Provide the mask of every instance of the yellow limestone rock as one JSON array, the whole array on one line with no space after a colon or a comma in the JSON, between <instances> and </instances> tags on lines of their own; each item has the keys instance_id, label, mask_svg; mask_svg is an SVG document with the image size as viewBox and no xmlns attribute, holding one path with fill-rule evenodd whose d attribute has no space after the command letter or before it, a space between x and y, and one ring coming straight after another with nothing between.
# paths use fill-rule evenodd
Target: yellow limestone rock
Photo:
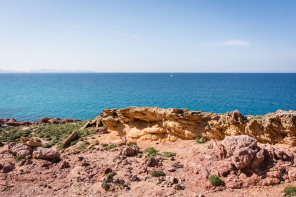
<instances>
[{"instance_id":1,"label":"yellow limestone rock","mask_svg":"<svg viewBox=\"0 0 296 197\"><path fill-rule=\"evenodd\" d=\"M110 131L117 131L119 136L126 136L127 142L142 140L150 140L171 141L193 139L200 136L210 139L223 140L225 136L248 135L255 138L260 142L273 144L278 143L296 146L296 112L292 110L288 111L279 110L274 113L270 113L263 116L247 116L243 115L237 110L223 114L217 114L198 111L191 111L184 109L174 109L176 108L165 109L154 107L129 107L122 109L106 109L100 115L97 120L104 126Z\"/></svg>"}]
</instances>

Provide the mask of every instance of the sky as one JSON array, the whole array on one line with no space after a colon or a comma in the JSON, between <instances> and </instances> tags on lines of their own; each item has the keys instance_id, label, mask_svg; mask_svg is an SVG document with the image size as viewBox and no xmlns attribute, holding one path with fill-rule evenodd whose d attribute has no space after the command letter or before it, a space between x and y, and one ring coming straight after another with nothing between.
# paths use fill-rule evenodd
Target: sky
<instances>
[{"instance_id":1,"label":"sky","mask_svg":"<svg viewBox=\"0 0 296 197\"><path fill-rule=\"evenodd\" d=\"M296 0L248 0L244 1L232 0L136 0L17 0L0 0L0 72L10 72L14 71L23 72L166 72L170 73L179 72L240 72L255 73L259 72L270 73L278 72L291 73L296 73Z\"/></svg>"}]
</instances>

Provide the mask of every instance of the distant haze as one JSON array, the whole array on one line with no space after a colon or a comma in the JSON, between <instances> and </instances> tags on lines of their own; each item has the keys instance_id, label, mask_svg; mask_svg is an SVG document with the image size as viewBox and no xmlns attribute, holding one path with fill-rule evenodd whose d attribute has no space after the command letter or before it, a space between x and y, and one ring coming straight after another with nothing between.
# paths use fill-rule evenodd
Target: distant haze
<instances>
[{"instance_id":1,"label":"distant haze","mask_svg":"<svg viewBox=\"0 0 296 197\"><path fill-rule=\"evenodd\" d=\"M261 72L270 73L279 72L296 73L296 0L277 1L273 0L250 0L246 1L228 0L161 0L147 0L143 1L131 0L100 0L25 0L0 0L0 73L7 72L166 72L170 73L179 72Z\"/></svg>"}]
</instances>

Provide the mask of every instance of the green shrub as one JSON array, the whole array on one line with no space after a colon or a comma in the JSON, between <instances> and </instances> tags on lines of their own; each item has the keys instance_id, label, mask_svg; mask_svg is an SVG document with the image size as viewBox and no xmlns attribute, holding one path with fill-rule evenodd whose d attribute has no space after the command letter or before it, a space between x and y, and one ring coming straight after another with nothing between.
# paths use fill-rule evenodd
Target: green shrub
<instances>
[{"instance_id":1,"label":"green shrub","mask_svg":"<svg viewBox=\"0 0 296 197\"><path fill-rule=\"evenodd\" d=\"M152 147L150 147L146 149L143 151L143 154L147 153L150 155L146 158L150 159L152 157L156 156L157 154L156 150Z\"/></svg>"},{"instance_id":2,"label":"green shrub","mask_svg":"<svg viewBox=\"0 0 296 197\"><path fill-rule=\"evenodd\" d=\"M50 148L52 146L50 144L46 143L41 146L44 148Z\"/></svg>"},{"instance_id":3,"label":"green shrub","mask_svg":"<svg viewBox=\"0 0 296 197\"><path fill-rule=\"evenodd\" d=\"M296 196L296 187L292 187L288 186L290 187L286 187L284 190L285 195L290 196Z\"/></svg>"},{"instance_id":4,"label":"green shrub","mask_svg":"<svg viewBox=\"0 0 296 197\"><path fill-rule=\"evenodd\" d=\"M44 136L43 132L42 134L41 132L38 136L39 138L43 138Z\"/></svg>"},{"instance_id":5,"label":"green shrub","mask_svg":"<svg viewBox=\"0 0 296 197\"><path fill-rule=\"evenodd\" d=\"M107 147L109 145L107 144L101 144L102 147Z\"/></svg>"},{"instance_id":6,"label":"green shrub","mask_svg":"<svg viewBox=\"0 0 296 197\"><path fill-rule=\"evenodd\" d=\"M106 191L108 191L110 189L110 185L104 180L101 185L102 188Z\"/></svg>"},{"instance_id":7,"label":"green shrub","mask_svg":"<svg viewBox=\"0 0 296 197\"><path fill-rule=\"evenodd\" d=\"M108 182L112 182L113 180L114 175L115 177L115 173L112 172L108 174L107 177L106 181Z\"/></svg>"},{"instance_id":8,"label":"green shrub","mask_svg":"<svg viewBox=\"0 0 296 197\"><path fill-rule=\"evenodd\" d=\"M208 178L208 179L212 185L217 186L223 185L223 182L218 176L214 175L210 175Z\"/></svg>"},{"instance_id":9,"label":"green shrub","mask_svg":"<svg viewBox=\"0 0 296 197\"><path fill-rule=\"evenodd\" d=\"M197 137L195 141L197 142L195 143L201 144L206 142L208 140L202 137Z\"/></svg>"},{"instance_id":10,"label":"green shrub","mask_svg":"<svg viewBox=\"0 0 296 197\"><path fill-rule=\"evenodd\" d=\"M161 155L164 157L171 157L176 156L176 153L170 152L165 152Z\"/></svg>"},{"instance_id":11,"label":"green shrub","mask_svg":"<svg viewBox=\"0 0 296 197\"><path fill-rule=\"evenodd\" d=\"M86 129L82 129L84 130L79 131L79 134L83 137L85 137L89 135L89 131Z\"/></svg>"},{"instance_id":12,"label":"green shrub","mask_svg":"<svg viewBox=\"0 0 296 197\"><path fill-rule=\"evenodd\" d=\"M25 159L25 156L18 156L15 160L16 164L17 163L22 160Z\"/></svg>"},{"instance_id":13,"label":"green shrub","mask_svg":"<svg viewBox=\"0 0 296 197\"><path fill-rule=\"evenodd\" d=\"M136 145L137 144L130 144L127 146L132 147Z\"/></svg>"},{"instance_id":14,"label":"green shrub","mask_svg":"<svg viewBox=\"0 0 296 197\"><path fill-rule=\"evenodd\" d=\"M71 146L75 145L78 141L78 139L73 140L70 144L70 146Z\"/></svg>"},{"instance_id":15,"label":"green shrub","mask_svg":"<svg viewBox=\"0 0 296 197\"><path fill-rule=\"evenodd\" d=\"M295 154L296 154L296 150L292 152L294 153Z\"/></svg>"},{"instance_id":16,"label":"green shrub","mask_svg":"<svg viewBox=\"0 0 296 197\"><path fill-rule=\"evenodd\" d=\"M41 140L37 138L37 139L34 140L37 142L41 142Z\"/></svg>"},{"instance_id":17,"label":"green shrub","mask_svg":"<svg viewBox=\"0 0 296 197\"><path fill-rule=\"evenodd\" d=\"M61 145L59 144L60 145L56 145L56 150L60 151L61 149Z\"/></svg>"},{"instance_id":18,"label":"green shrub","mask_svg":"<svg viewBox=\"0 0 296 197\"><path fill-rule=\"evenodd\" d=\"M110 150L116 147L116 145L112 144L108 146L107 145L107 150Z\"/></svg>"},{"instance_id":19,"label":"green shrub","mask_svg":"<svg viewBox=\"0 0 296 197\"><path fill-rule=\"evenodd\" d=\"M252 120L256 119L259 120L263 118L263 116L262 115L258 115L256 116L252 116L251 118Z\"/></svg>"},{"instance_id":20,"label":"green shrub","mask_svg":"<svg viewBox=\"0 0 296 197\"><path fill-rule=\"evenodd\" d=\"M156 177L165 176L165 173L161 171L152 171L151 174L152 177Z\"/></svg>"},{"instance_id":21,"label":"green shrub","mask_svg":"<svg viewBox=\"0 0 296 197\"><path fill-rule=\"evenodd\" d=\"M87 148L87 147L90 143L87 141L83 141L83 143L76 149L81 150L83 150Z\"/></svg>"}]
</instances>

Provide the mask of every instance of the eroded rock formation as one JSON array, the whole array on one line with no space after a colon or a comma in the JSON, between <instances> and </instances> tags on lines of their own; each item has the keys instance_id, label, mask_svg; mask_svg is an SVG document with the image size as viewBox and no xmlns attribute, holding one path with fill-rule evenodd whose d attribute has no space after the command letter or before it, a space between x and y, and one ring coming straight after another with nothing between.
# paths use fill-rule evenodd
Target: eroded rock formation
<instances>
[{"instance_id":1,"label":"eroded rock formation","mask_svg":"<svg viewBox=\"0 0 296 197\"><path fill-rule=\"evenodd\" d=\"M106 109L97 119L97 125L103 124L110 131L117 131L120 136L126 136L127 141L133 142L139 140L152 140L175 141L182 139L193 139L199 136L202 136L208 139L223 140L226 136L245 135L252 136L260 142L273 144L278 143L290 145L296 145L296 111L291 110L287 111L279 110L274 113L270 113L263 116L248 116L242 115L238 110L224 114L220 114L208 113L200 111L190 111L183 109L167 109L144 107L140 108L136 107L129 107L124 109Z\"/></svg>"},{"instance_id":2,"label":"eroded rock formation","mask_svg":"<svg viewBox=\"0 0 296 197\"><path fill-rule=\"evenodd\" d=\"M287 182L293 182L296 178L295 174L294 155L290 150L285 147L257 145L257 140L246 135L239 136L227 136L222 142L220 146L213 145L213 151L211 154L197 153L185 160L185 166L184 171L188 173L188 179L196 182L206 187L213 187L206 179L211 175L216 175L222 178L225 183L225 186L229 188L238 188L259 185L263 186ZM224 153L223 157L219 156L221 151Z\"/></svg>"}]
</instances>

